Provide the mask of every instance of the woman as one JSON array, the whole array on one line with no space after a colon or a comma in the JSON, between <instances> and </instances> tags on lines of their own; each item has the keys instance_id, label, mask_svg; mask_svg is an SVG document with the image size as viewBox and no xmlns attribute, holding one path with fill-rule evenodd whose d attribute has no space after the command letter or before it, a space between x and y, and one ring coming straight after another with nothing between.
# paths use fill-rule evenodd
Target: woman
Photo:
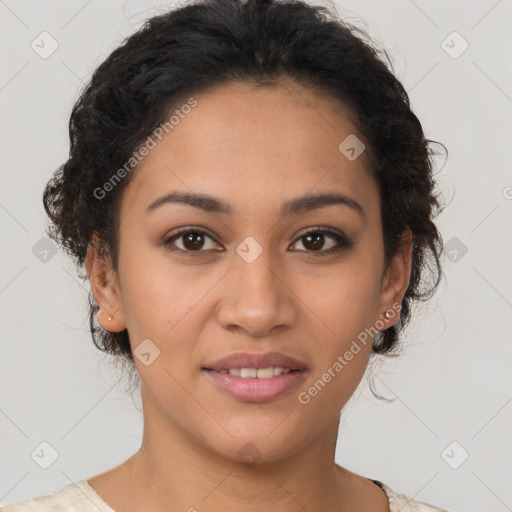
<instances>
[{"instance_id":1,"label":"woman","mask_svg":"<svg viewBox=\"0 0 512 512\"><path fill-rule=\"evenodd\" d=\"M5 512L22 510L131 511L371 511L378 512L442 510L404 497L385 485L337 466L334 457L341 411L360 382L372 354L389 354L397 349L400 332L409 319L411 302L432 294L439 280L440 236L432 220L439 206L434 190L429 148L419 121L410 109L407 94L362 33L329 15L326 9L295 1L199 0L151 19L99 66L74 108L70 120L71 155L46 187L43 204L53 224L48 232L87 272L93 295L90 312L92 338L100 349L129 361L140 378L145 430L140 450L118 467L61 489L59 493L4 507ZM427 291L421 283L434 282Z\"/></svg>"}]
</instances>

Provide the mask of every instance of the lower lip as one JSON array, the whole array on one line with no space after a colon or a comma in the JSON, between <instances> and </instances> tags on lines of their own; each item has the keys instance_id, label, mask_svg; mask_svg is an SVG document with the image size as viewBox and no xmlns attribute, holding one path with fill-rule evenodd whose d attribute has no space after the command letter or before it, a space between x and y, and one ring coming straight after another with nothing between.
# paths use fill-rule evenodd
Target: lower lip
<instances>
[{"instance_id":1,"label":"lower lip","mask_svg":"<svg viewBox=\"0 0 512 512\"><path fill-rule=\"evenodd\" d=\"M267 402L289 391L296 386L303 378L305 374L305 370L301 371L293 371L287 374L283 374L279 376L266 379L252 378L243 378L220 372L211 370L203 370L216 385L228 394L242 401L257 403Z\"/></svg>"}]
</instances>

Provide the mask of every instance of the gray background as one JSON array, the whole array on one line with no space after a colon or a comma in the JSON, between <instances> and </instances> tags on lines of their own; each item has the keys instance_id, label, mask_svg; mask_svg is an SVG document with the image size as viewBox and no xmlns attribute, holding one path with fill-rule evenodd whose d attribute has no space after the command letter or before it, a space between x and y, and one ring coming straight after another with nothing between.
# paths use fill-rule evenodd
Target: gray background
<instances>
[{"instance_id":1,"label":"gray background","mask_svg":"<svg viewBox=\"0 0 512 512\"><path fill-rule=\"evenodd\" d=\"M383 363L374 377L378 391L395 400L389 404L377 401L363 384L343 413L336 461L355 472L380 480L401 493L457 511L512 511L512 489L510 485L512 404L510 327L512 302L511 243L512 178L510 160L512 97L511 37L512 1L463 1L362 0L337 2L339 12L353 23L366 25L372 36L390 51L396 72L410 94L411 102L429 138L443 142L449 149L448 161L438 158L438 183L449 205L437 221L448 249L444 264L446 278L432 300L420 307L405 337L406 351L401 358ZM69 259L43 239L45 218L40 195L51 174L68 156L68 115L81 87L101 61L146 18L170 3L142 1L26 1L0 0L0 44L3 65L0 72L1 168L0 220L1 224L2 270L0 280L1 345L0 447L0 505L55 492L70 483L102 472L124 461L139 448L142 430L139 398L126 396L111 359L95 349L87 329L86 292ZM46 30L59 46L45 59L30 46L34 40L39 52L51 50L52 39L39 35ZM52 450L41 442L50 443L59 456L47 470L39 466L52 463Z\"/></svg>"}]
</instances>

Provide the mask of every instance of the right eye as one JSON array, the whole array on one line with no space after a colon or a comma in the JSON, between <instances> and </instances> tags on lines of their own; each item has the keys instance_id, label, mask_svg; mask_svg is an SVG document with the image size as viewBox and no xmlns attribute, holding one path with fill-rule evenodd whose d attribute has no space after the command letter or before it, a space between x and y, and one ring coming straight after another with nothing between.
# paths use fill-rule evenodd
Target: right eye
<instances>
[{"instance_id":1,"label":"right eye","mask_svg":"<svg viewBox=\"0 0 512 512\"><path fill-rule=\"evenodd\" d=\"M212 249L211 247L206 249L204 247L207 239L209 239L216 243L212 236L201 230L193 228L188 228L179 231L164 240L164 245L169 247L173 251L177 250L188 253L199 252L205 252ZM181 248L177 242L180 242ZM217 248L212 250L218 250Z\"/></svg>"}]
</instances>

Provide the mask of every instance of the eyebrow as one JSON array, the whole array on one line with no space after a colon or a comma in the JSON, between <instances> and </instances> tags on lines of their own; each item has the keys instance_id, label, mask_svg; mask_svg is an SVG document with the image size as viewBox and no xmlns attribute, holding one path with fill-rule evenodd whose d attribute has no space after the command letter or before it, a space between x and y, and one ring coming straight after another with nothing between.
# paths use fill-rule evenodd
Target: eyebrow
<instances>
[{"instance_id":1,"label":"eyebrow","mask_svg":"<svg viewBox=\"0 0 512 512\"><path fill-rule=\"evenodd\" d=\"M281 217L293 215L334 205L344 205L351 208L365 219L365 212L359 203L343 194L339 193L326 192L313 195L308 195L286 201L281 208ZM173 191L158 198L147 207L145 212L148 213L154 211L164 205L169 204L178 203L187 204L205 211L215 213L224 213L230 215L234 213L233 207L229 204L215 197L208 194L180 192L181 191Z\"/></svg>"}]
</instances>

